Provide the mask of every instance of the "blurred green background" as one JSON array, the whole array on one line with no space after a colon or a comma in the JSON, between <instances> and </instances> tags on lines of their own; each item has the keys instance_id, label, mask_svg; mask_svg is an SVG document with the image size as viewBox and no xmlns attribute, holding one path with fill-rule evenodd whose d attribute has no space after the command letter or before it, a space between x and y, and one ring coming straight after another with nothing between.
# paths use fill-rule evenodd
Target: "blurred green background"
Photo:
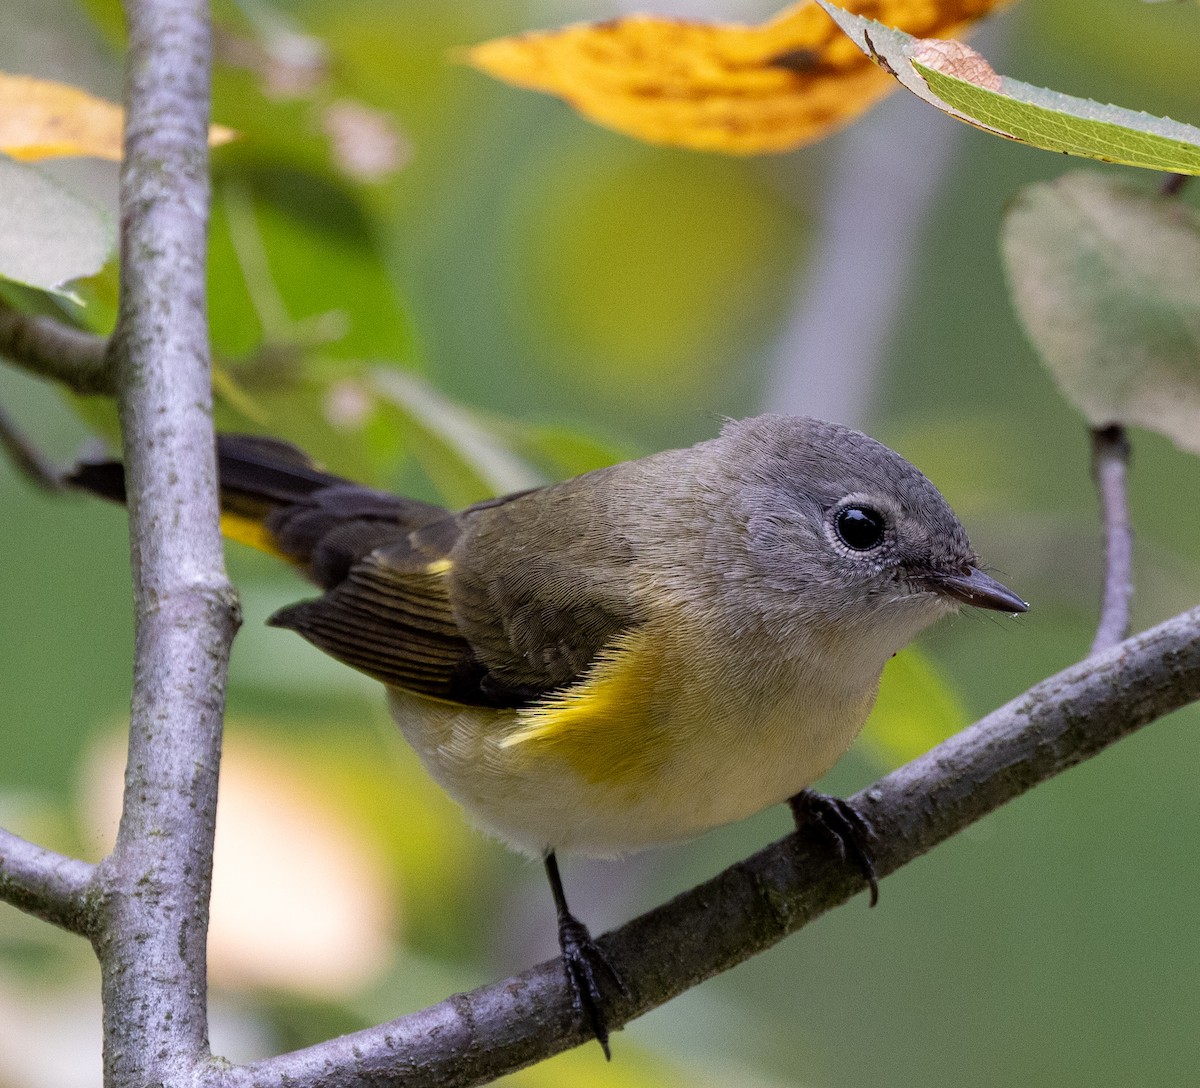
<instances>
[{"instance_id":1,"label":"blurred green background","mask_svg":"<svg viewBox=\"0 0 1200 1088\"><path fill-rule=\"evenodd\" d=\"M989 138L896 97L840 136L784 157L742 161L645 146L586 124L560 103L498 84L454 61L454 49L502 33L615 14L607 3L221 1L214 117L243 135L215 153L211 320L222 394L220 424L289 436L339 470L450 503L714 434L719 418L771 408L835 416L865 428L912 459L948 494L986 561L1034 605L1019 622L967 614L934 630L885 683L882 716L823 786L850 793L945 732L1082 656L1091 640L1100 565L1085 429L1032 357L1007 304L995 241L1005 202L1021 185L1073 168L1061 158ZM886 882L876 911L861 897L765 954L633 1024L615 1038L612 1066L593 1045L510 1079L512 1084L753 1086L1168 1085L1200 1080L1197 887L1199 715L1180 712L999 812ZM390 726L377 688L261 620L307 589L267 560L232 545L228 559L248 617L234 650L212 937L214 1050L244 1060L395 1016L554 954L553 911L540 869L478 835L428 781ZM111 833L128 692L131 630L124 520L114 508L37 494L0 462L0 594L8 619L0 644L0 824L63 849L100 856ZM973 39L1000 70L1027 81L1190 121L1200 118L1198 6L1115 0L1027 0ZM0 905L0 1088L99 1084L98 976L88 947ZM1132 483L1138 550L1137 624L1163 619L1200 598L1200 508L1195 460L1137 432ZM782 809L678 847L607 864L565 860L571 904L598 932L652 905L788 831ZM120 18L111 0L6 0L0 68L68 80L114 98L120 93ZM106 405L73 405L55 390L0 368L0 403L61 460L113 425ZM74 161L46 168L104 205L114 201L115 167ZM731 2L653 7L709 18L760 19L771 7ZM102 330L114 311L112 271L86 286L86 319ZM1161 179L1124 171L1150 189Z\"/></svg>"}]
</instances>

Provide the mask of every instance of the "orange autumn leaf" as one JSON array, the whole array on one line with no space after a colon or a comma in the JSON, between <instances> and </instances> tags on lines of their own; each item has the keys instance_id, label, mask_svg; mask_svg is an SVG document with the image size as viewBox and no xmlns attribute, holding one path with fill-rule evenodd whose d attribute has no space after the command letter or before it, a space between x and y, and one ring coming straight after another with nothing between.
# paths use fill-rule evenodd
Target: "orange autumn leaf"
<instances>
[{"instance_id":1,"label":"orange autumn leaf","mask_svg":"<svg viewBox=\"0 0 1200 1088\"><path fill-rule=\"evenodd\" d=\"M492 40L469 49L466 59L477 68L514 85L558 95L592 121L648 142L742 155L787 151L821 138L852 120L893 87L895 82L856 47L812 0L803 0L762 25L710 24L639 15ZM1007 0L845 0L841 6L918 37L952 37Z\"/></svg>"},{"instance_id":2,"label":"orange autumn leaf","mask_svg":"<svg viewBox=\"0 0 1200 1088\"><path fill-rule=\"evenodd\" d=\"M123 110L117 105L69 85L27 76L0 73L0 151L16 160L31 161L55 157L85 156L120 161L122 154ZM227 142L236 136L231 130L214 124L210 129L209 142L214 146Z\"/></svg>"}]
</instances>

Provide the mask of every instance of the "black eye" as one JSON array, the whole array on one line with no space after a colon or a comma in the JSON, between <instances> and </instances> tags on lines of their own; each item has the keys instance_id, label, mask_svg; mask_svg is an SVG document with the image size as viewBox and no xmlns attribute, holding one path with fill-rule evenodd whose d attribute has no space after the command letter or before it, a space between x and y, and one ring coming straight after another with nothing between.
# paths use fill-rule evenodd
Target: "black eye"
<instances>
[{"instance_id":1,"label":"black eye","mask_svg":"<svg viewBox=\"0 0 1200 1088\"><path fill-rule=\"evenodd\" d=\"M866 551L875 548L883 541L886 527L883 515L871 507L863 506L849 506L838 512L835 521L835 526L838 536L848 547L857 551Z\"/></svg>"}]
</instances>

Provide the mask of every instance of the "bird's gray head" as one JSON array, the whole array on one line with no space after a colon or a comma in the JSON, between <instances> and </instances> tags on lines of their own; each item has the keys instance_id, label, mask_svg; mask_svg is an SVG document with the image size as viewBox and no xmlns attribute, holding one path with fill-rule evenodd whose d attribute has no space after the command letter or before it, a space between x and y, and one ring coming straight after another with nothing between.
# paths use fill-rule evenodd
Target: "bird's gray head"
<instances>
[{"instance_id":1,"label":"bird's gray head","mask_svg":"<svg viewBox=\"0 0 1200 1088\"><path fill-rule=\"evenodd\" d=\"M880 638L902 646L922 628L961 603L1002 611L1023 612L1028 606L1005 587L982 572L961 523L935 486L907 460L864 434L839 425L807 418L768 415L726 424L720 440L729 470L737 476L739 511L758 583L787 594L806 622L848 626L859 631L881 625Z\"/></svg>"}]
</instances>

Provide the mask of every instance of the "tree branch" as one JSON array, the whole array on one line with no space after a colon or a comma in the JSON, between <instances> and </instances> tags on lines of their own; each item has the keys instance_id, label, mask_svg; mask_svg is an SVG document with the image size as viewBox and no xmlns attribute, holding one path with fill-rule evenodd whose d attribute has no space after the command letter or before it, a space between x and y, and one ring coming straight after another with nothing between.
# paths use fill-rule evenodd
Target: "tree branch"
<instances>
[{"instance_id":1,"label":"tree branch","mask_svg":"<svg viewBox=\"0 0 1200 1088\"><path fill-rule=\"evenodd\" d=\"M110 1086L186 1083L208 1055L205 952L220 739L229 646L238 620L236 599L225 575L219 532L205 293L205 264L209 193L207 138L211 47L205 0L128 0L125 146L121 177L121 292L117 327L110 344L122 427L130 525L136 627L133 699L124 806L115 849L98 873L102 891L95 943L101 964L105 1038L105 1083Z\"/></svg>"},{"instance_id":2,"label":"tree branch","mask_svg":"<svg viewBox=\"0 0 1200 1088\"><path fill-rule=\"evenodd\" d=\"M105 339L46 316L29 315L0 304L0 354L27 371L40 377L58 381L79 394L109 394L113 392L112 369L106 354L107 344Z\"/></svg>"},{"instance_id":3,"label":"tree branch","mask_svg":"<svg viewBox=\"0 0 1200 1088\"><path fill-rule=\"evenodd\" d=\"M1091 652L1096 653L1117 644L1128 633L1133 587L1132 574L1133 538L1126 493L1126 481L1130 447L1125 429L1120 424L1092 430L1092 472L1100 501L1105 543L1105 571L1100 617Z\"/></svg>"},{"instance_id":4,"label":"tree branch","mask_svg":"<svg viewBox=\"0 0 1200 1088\"><path fill-rule=\"evenodd\" d=\"M0 445L18 471L36 486L46 492L57 493L64 488L61 470L41 452L2 407L0 407Z\"/></svg>"},{"instance_id":5,"label":"tree branch","mask_svg":"<svg viewBox=\"0 0 1200 1088\"><path fill-rule=\"evenodd\" d=\"M875 859L880 875L889 874L1035 785L1079 763L1156 718L1200 698L1200 606L1047 679L920 758L875 783L852 799L880 834ZM484 1082L590 1039L573 1012L559 962L554 959L507 980L452 998L414 1015L251 1065L211 1070L203 1082L213 1088L282 1088L296 1084L338 1088L459 1088ZM608 1018L615 1028L693 986L771 946L865 888L861 873L832 856L821 834L788 837L600 939L601 945L633 993L628 1001L613 996Z\"/></svg>"},{"instance_id":6,"label":"tree branch","mask_svg":"<svg viewBox=\"0 0 1200 1088\"><path fill-rule=\"evenodd\" d=\"M92 918L88 898L96 867L84 861L70 858L32 843L0 827L0 900L77 934L88 935L92 928Z\"/></svg>"}]
</instances>

